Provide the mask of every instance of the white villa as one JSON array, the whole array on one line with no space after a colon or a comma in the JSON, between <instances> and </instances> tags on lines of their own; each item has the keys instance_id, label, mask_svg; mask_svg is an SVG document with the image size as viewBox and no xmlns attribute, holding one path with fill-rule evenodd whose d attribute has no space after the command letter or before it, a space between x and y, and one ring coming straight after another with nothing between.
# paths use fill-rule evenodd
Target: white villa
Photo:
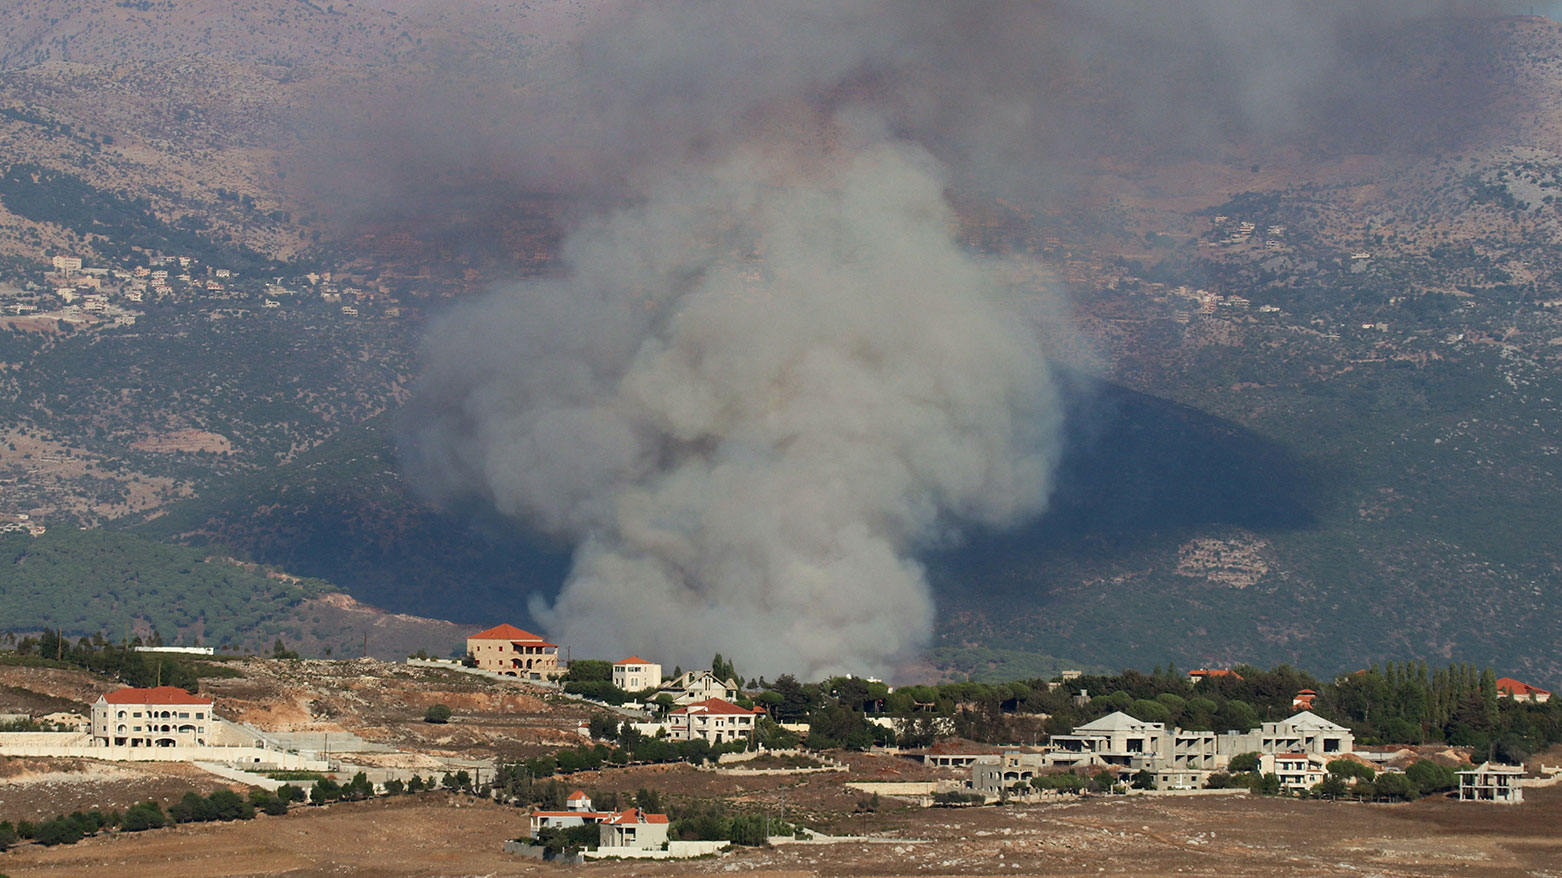
<instances>
[{"instance_id":1,"label":"white villa","mask_svg":"<svg viewBox=\"0 0 1562 878\"><path fill-rule=\"evenodd\" d=\"M718 698L711 698L670 711L668 718L669 739L677 741L685 741L702 738L712 743L722 743L750 737L754 731L757 716L764 712L758 709L747 709Z\"/></svg>"},{"instance_id":2,"label":"white villa","mask_svg":"<svg viewBox=\"0 0 1562 878\"><path fill-rule=\"evenodd\" d=\"M647 813L637 808L630 809L612 814L599 824L599 848L630 848L644 850L660 849L668 840L669 819L666 814Z\"/></svg>"},{"instance_id":3,"label":"white villa","mask_svg":"<svg viewBox=\"0 0 1562 878\"><path fill-rule=\"evenodd\" d=\"M568 828L581 826L591 823L599 823L613 816L613 812L599 812L594 810L592 801L583 791L577 790L567 796L565 811L533 811L529 818L529 836L535 840L544 828Z\"/></svg>"},{"instance_id":4,"label":"white villa","mask_svg":"<svg viewBox=\"0 0 1562 878\"><path fill-rule=\"evenodd\" d=\"M160 686L153 688L124 688L101 695L92 707L91 734L94 745L144 747L205 746L210 730L215 731L216 719L212 711L213 703L210 698L190 694L180 687Z\"/></svg>"},{"instance_id":5,"label":"white villa","mask_svg":"<svg viewBox=\"0 0 1562 878\"><path fill-rule=\"evenodd\" d=\"M649 662L636 655L614 663L612 670L612 681L614 686L628 692L636 692L649 688L659 687L662 682L662 668L660 664Z\"/></svg>"}]
</instances>

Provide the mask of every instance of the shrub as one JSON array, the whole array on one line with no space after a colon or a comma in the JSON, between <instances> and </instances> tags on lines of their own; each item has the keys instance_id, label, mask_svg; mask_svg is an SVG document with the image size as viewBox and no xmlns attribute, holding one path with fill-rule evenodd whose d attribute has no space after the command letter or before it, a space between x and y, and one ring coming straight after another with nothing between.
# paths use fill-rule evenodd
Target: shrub
<instances>
[{"instance_id":1,"label":"shrub","mask_svg":"<svg viewBox=\"0 0 1562 878\"><path fill-rule=\"evenodd\" d=\"M208 799L207 819L224 821L246 819L252 819L254 815L254 807L232 790L228 789L221 789L212 793Z\"/></svg>"},{"instance_id":2,"label":"shrub","mask_svg":"<svg viewBox=\"0 0 1562 878\"><path fill-rule=\"evenodd\" d=\"M34 840L41 845L50 846L62 844L73 844L81 840L84 834L78 824L65 817L57 817L39 824L34 835Z\"/></svg>"},{"instance_id":3,"label":"shrub","mask_svg":"<svg viewBox=\"0 0 1562 878\"><path fill-rule=\"evenodd\" d=\"M452 711L450 707L444 704L435 704L427 708L424 715L424 721L430 723L442 724L448 722L452 715Z\"/></svg>"},{"instance_id":4,"label":"shrub","mask_svg":"<svg viewBox=\"0 0 1562 878\"><path fill-rule=\"evenodd\" d=\"M121 830L134 832L164 827L169 822L160 805L153 801L147 801L130 807L123 816L120 825Z\"/></svg>"},{"instance_id":5,"label":"shrub","mask_svg":"<svg viewBox=\"0 0 1562 878\"><path fill-rule=\"evenodd\" d=\"M1428 759L1418 761L1407 768L1405 775L1416 787L1419 793L1426 795L1434 792L1456 788L1458 784L1458 775L1454 769L1440 764Z\"/></svg>"},{"instance_id":6,"label":"shrub","mask_svg":"<svg viewBox=\"0 0 1562 878\"><path fill-rule=\"evenodd\" d=\"M1383 773L1376 778L1372 785L1376 796L1392 799L1410 800L1419 797L1415 786L1405 774L1395 773Z\"/></svg>"},{"instance_id":7,"label":"shrub","mask_svg":"<svg viewBox=\"0 0 1562 878\"><path fill-rule=\"evenodd\" d=\"M1230 760L1228 767L1232 773L1257 771L1259 767L1259 754L1255 752L1236 754Z\"/></svg>"},{"instance_id":8,"label":"shrub","mask_svg":"<svg viewBox=\"0 0 1562 878\"><path fill-rule=\"evenodd\" d=\"M978 793L968 793L957 791L951 791L942 793L935 793L933 797L934 806L953 807L977 804L985 802L985 797Z\"/></svg>"}]
</instances>

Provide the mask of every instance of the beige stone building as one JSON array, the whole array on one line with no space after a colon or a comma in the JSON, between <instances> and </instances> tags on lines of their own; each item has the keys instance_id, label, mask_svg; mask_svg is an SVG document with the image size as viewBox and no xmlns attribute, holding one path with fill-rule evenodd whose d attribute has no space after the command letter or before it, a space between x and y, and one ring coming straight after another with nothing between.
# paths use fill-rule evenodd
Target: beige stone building
<instances>
[{"instance_id":1,"label":"beige stone building","mask_svg":"<svg viewBox=\"0 0 1562 878\"><path fill-rule=\"evenodd\" d=\"M546 679L562 675L558 654L559 647L537 635L508 624L503 624L467 637L467 652L476 662L479 669L530 679Z\"/></svg>"}]
</instances>

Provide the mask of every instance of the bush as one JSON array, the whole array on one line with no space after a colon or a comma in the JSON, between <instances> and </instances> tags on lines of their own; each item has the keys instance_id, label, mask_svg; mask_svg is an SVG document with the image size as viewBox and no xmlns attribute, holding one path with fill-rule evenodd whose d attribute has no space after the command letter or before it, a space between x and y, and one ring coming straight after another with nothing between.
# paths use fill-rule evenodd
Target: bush
<instances>
[{"instance_id":1,"label":"bush","mask_svg":"<svg viewBox=\"0 0 1562 878\"><path fill-rule=\"evenodd\" d=\"M84 834L80 826L76 823L64 817L57 817L39 824L34 835L34 840L38 843L45 846L52 846L62 844L73 844L81 840Z\"/></svg>"},{"instance_id":2,"label":"bush","mask_svg":"<svg viewBox=\"0 0 1562 878\"><path fill-rule=\"evenodd\" d=\"M452 711L450 707L444 704L435 704L427 708L424 715L424 721L428 723L442 724L448 722L452 715Z\"/></svg>"},{"instance_id":3,"label":"bush","mask_svg":"<svg viewBox=\"0 0 1562 878\"><path fill-rule=\"evenodd\" d=\"M1410 800L1419 797L1415 787L1407 775L1398 773L1385 773L1378 775L1372 785L1375 796L1392 799Z\"/></svg>"},{"instance_id":4,"label":"bush","mask_svg":"<svg viewBox=\"0 0 1562 878\"><path fill-rule=\"evenodd\" d=\"M333 780L327 778L317 781L310 792L310 801L317 805L340 799L342 794L341 786Z\"/></svg>"},{"instance_id":5,"label":"bush","mask_svg":"<svg viewBox=\"0 0 1562 878\"><path fill-rule=\"evenodd\" d=\"M1087 778L1071 773L1050 775L1039 775L1031 779L1031 785L1039 791L1052 790L1077 793L1085 789L1090 784Z\"/></svg>"},{"instance_id":6,"label":"bush","mask_svg":"<svg viewBox=\"0 0 1562 878\"><path fill-rule=\"evenodd\" d=\"M1329 762L1326 767L1329 773L1336 775L1344 779L1350 779L1354 778L1364 782L1371 782L1376 775L1376 771L1372 767L1352 760L1336 759Z\"/></svg>"},{"instance_id":7,"label":"bush","mask_svg":"<svg viewBox=\"0 0 1562 878\"><path fill-rule=\"evenodd\" d=\"M212 793L208 799L208 819L224 821L250 819L254 817L254 807L243 799L239 794L229 789L221 789Z\"/></svg>"},{"instance_id":8,"label":"bush","mask_svg":"<svg viewBox=\"0 0 1562 878\"><path fill-rule=\"evenodd\" d=\"M201 822L214 819L212 804L208 799L193 791L189 791L184 794L179 801L171 805L168 810L169 817L176 823Z\"/></svg>"},{"instance_id":9,"label":"bush","mask_svg":"<svg viewBox=\"0 0 1562 878\"><path fill-rule=\"evenodd\" d=\"M935 793L933 797L934 805L940 807L955 807L985 803L985 797L978 793L968 793L957 791L951 791L942 793Z\"/></svg>"},{"instance_id":10,"label":"bush","mask_svg":"<svg viewBox=\"0 0 1562 878\"><path fill-rule=\"evenodd\" d=\"M1279 795L1281 791L1281 784L1278 775L1272 772L1261 774L1254 772L1249 775L1248 782L1248 788L1254 794L1272 796Z\"/></svg>"},{"instance_id":11,"label":"bush","mask_svg":"<svg viewBox=\"0 0 1562 878\"><path fill-rule=\"evenodd\" d=\"M1453 789L1458 786L1458 775L1454 769L1440 764L1428 759L1418 761L1407 768L1405 775L1415 786L1421 796L1440 791Z\"/></svg>"},{"instance_id":12,"label":"bush","mask_svg":"<svg viewBox=\"0 0 1562 878\"><path fill-rule=\"evenodd\" d=\"M1259 754L1255 752L1236 754L1230 760L1228 767L1231 773L1258 771L1259 766Z\"/></svg>"},{"instance_id":13,"label":"bush","mask_svg":"<svg viewBox=\"0 0 1562 878\"><path fill-rule=\"evenodd\" d=\"M605 660L579 659L570 662L563 679L567 682L583 682L612 681L613 662Z\"/></svg>"},{"instance_id":14,"label":"bush","mask_svg":"<svg viewBox=\"0 0 1562 878\"><path fill-rule=\"evenodd\" d=\"M147 801L130 807L123 815L120 825L120 830L133 832L164 827L169 822L160 805L153 801Z\"/></svg>"},{"instance_id":15,"label":"bush","mask_svg":"<svg viewBox=\"0 0 1562 878\"><path fill-rule=\"evenodd\" d=\"M606 680L590 680L565 682L563 691L570 694L574 694L612 705L621 705L632 699L631 695Z\"/></svg>"}]
</instances>

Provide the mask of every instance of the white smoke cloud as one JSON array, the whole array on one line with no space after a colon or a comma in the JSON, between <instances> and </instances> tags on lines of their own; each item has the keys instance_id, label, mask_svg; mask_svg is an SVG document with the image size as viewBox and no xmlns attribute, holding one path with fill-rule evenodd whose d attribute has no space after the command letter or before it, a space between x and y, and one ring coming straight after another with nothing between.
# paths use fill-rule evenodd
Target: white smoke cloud
<instances>
[{"instance_id":1,"label":"white smoke cloud","mask_svg":"<svg viewBox=\"0 0 1562 878\"><path fill-rule=\"evenodd\" d=\"M567 245L568 278L518 286L449 315L430 335L426 369L413 410L413 461L423 483L446 495L482 492L500 509L578 543L573 573L552 607L535 601L532 612L554 636L587 656L646 651L669 663L696 664L721 650L755 673L885 672L930 640L934 602L914 550L950 538L964 523L1009 524L1042 509L1059 447L1059 404L1025 295L1006 286L999 265L966 252L950 235L955 223L936 164L914 146L878 141L799 172L792 161L745 151L708 171L660 183L643 201L576 232Z\"/></svg>"}]
</instances>

